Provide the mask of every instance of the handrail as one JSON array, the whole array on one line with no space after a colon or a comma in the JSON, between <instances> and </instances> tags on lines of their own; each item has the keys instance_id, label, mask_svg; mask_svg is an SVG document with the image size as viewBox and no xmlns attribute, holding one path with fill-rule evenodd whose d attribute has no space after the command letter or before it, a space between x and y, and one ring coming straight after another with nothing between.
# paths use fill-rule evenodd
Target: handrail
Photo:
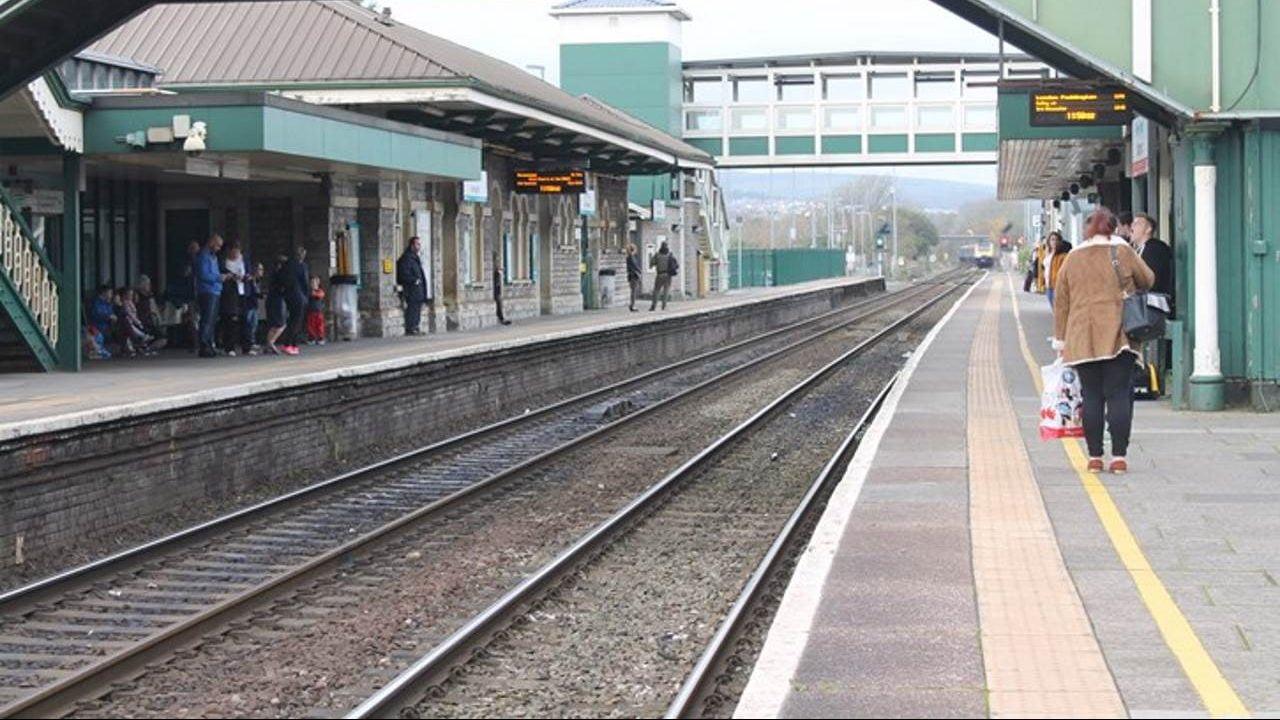
<instances>
[{"instance_id":1,"label":"handrail","mask_svg":"<svg viewBox=\"0 0 1280 720\"><path fill-rule=\"evenodd\" d=\"M59 333L59 275L42 250L34 241L34 236L9 196L0 188L0 266L19 295L50 348L57 345Z\"/></svg>"}]
</instances>

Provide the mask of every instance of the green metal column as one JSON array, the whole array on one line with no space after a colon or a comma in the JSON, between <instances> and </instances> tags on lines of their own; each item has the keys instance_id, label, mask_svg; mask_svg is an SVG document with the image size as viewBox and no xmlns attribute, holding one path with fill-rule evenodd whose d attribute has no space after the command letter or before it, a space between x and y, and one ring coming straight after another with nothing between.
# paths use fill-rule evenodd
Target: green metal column
<instances>
[{"instance_id":1,"label":"green metal column","mask_svg":"<svg viewBox=\"0 0 1280 720\"><path fill-rule=\"evenodd\" d=\"M1187 129L1191 144L1194 173L1194 235L1192 316L1194 320L1193 335L1193 371L1190 381L1190 409L1198 411L1219 411L1225 407L1225 381L1221 371L1219 320L1219 298L1217 278L1217 231L1218 183L1214 147L1222 127L1217 124L1201 127L1193 126Z\"/></svg>"},{"instance_id":2,"label":"green metal column","mask_svg":"<svg viewBox=\"0 0 1280 720\"><path fill-rule=\"evenodd\" d=\"M80 347L82 331L80 306L82 295L80 264L81 254L80 177L82 160L80 155L68 153L63 156L63 189L64 197L63 228L58 299L58 338L56 349L60 370L76 372L81 369L82 355Z\"/></svg>"}]
</instances>

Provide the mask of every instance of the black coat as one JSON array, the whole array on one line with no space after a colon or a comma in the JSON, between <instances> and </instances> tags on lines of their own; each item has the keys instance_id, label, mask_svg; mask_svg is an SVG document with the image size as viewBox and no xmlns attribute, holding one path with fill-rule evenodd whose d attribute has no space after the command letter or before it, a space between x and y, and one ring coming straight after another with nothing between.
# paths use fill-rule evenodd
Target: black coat
<instances>
[{"instance_id":1,"label":"black coat","mask_svg":"<svg viewBox=\"0 0 1280 720\"><path fill-rule=\"evenodd\" d=\"M642 269L640 263L636 254L626 256L626 268L628 281L633 281L640 280L642 275Z\"/></svg>"},{"instance_id":2,"label":"black coat","mask_svg":"<svg viewBox=\"0 0 1280 720\"><path fill-rule=\"evenodd\" d=\"M1155 238L1150 238L1143 247L1140 257L1155 274L1155 281L1151 291L1167 295L1172 300L1174 290L1172 272L1172 255L1170 247L1163 242Z\"/></svg>"},{"instance_id":3,"label":"black coat","mask_svg":"<svg viewBox=\"0 0 1280 720\"><path fill-rule=\"evenodd\" d=\"M397 282L403 289L404 299L408 302L425 302L429 300L427 293L427 283L420 256L410 250L406 250L397 261Z\"/></svg>"}]
</instances>

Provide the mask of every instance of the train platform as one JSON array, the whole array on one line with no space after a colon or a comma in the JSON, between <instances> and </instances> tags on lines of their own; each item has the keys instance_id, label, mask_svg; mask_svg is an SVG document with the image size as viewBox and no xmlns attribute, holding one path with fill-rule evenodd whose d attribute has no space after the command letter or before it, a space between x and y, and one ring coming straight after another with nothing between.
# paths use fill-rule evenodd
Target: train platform
<instances>
[{"instance_id":1,"label":"train platform","mask_svg":"<svg viewBox=\"0 0 1280 720\"><path fill-rule=\"evenodd\" d=\"M265 356L206 359L178 349L165 352L158 357L87 362L83 373L41 373L0 375L0 441L33 434L44 433L327 381L386 372L431 361L497 351L648 323L661 323L743 305L765 302L859 281L855 278L834 278L781 287L748 288L706 298L672 302L666 311L649 312L646 300L634 314L626 306L566 315L535 317L473 331L348 342L332 342L324 346L304 346L301 356Z\"/></svg>"},{"instance_id":2,"label":"train platform","mask_svg":"<svg viewBox=\"0 0 1280 720\"><path fill-rule=\"evenodd\" d=\"M1082 441L1041 441L1038 434L1039 366L1051 362L1051 314L1043 296L1023 294L1008 275L995 272L973 288L916 353L846 473L794 573L735 717L1280 717L1280 464L1280 422L1273 416L1242 412L1199 414L1174 411L1163 401L1137 403L1128 476L1089 475Z\"/></svg>"}]
</instances>

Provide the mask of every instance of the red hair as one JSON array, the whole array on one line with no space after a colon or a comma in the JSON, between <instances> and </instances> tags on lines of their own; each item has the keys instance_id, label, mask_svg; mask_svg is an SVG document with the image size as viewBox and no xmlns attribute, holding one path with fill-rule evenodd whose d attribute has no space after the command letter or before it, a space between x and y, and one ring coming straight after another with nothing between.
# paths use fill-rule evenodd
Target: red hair
<instances>
[{"instance_id":1,"label":"red hair","mask_svg":"<svg viewBox=\"0 0 1280 720\"><path fill-rule=\"evenodd\" d=\"M1092 238L1098 235L1109 236L1113 235L1117 228L1117 220L1115 215L1106 207L1100 207L1088 216L1085 231L1085 238Z\"/></svg>"}]
</instances>

